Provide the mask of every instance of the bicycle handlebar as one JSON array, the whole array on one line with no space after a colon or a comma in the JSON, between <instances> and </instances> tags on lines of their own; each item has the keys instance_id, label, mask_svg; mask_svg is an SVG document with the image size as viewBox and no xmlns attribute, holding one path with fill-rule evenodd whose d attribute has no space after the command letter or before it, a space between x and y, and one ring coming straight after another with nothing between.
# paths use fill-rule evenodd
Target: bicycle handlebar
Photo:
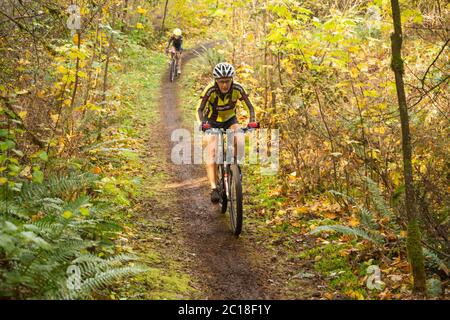
<instances>
[{"instance_id":1,"label":"bicycle handlebar","mask_svg":"<svg viewBox=\"0 0 450 320\"><path fill-rule=\"evenodd\" d=\"M205 130L205 133L213 134L217 132L218 133L227 133L227 129L228 130L234 131L231 129L215 128L212 128ZM258 128L241 127L237 129L237 132L238 134L240 129L243 133L247 132L250 132L255 130Z\"/></svg>"}]
</instances>

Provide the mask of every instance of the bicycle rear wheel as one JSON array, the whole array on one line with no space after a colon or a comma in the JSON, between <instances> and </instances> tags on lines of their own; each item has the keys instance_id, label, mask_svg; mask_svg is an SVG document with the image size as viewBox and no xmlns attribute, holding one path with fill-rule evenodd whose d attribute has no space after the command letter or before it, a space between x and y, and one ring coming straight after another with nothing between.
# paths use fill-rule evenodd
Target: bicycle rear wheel
<instances>
[{"instance_id":1,"label":"bicycle rear wheel","mask_svg":"<svg viewBox=\"0 0 450 320\"><path fill-rule=\"evenodd\" d=\"M241 179L240 171L238 165L234 164L230 164L230 175L228 178L230 199L230 219L232 231L235 236L239 236L242 230L243 213L243 209L242 200L243 200Z\"/></svg>"}]
</instances>

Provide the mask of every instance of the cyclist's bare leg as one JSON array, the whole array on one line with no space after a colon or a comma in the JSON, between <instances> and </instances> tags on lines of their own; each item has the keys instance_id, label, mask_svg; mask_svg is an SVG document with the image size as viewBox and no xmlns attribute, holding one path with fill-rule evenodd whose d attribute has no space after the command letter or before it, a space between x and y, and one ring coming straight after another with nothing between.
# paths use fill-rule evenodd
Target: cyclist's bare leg
<instances>
[{"instance_id":1,"label":"cyclist's bare leg","mask_svg":"<svg viewBox=\"0 0 450 320\"><path fill-rule=\"evenodd\" d=\"M207 145L207 160L206 164L207 176L210 183L212 189L217 187L216 183L217 179L216 162L215 164L217 146L218 136L216 135L205 135L204 140ZM243 150L245 140L236 136L234 140L234 151L236 156L237 150ZM230 129L235 131L239 129L239 124L233 124Z\"/></svg>"},{"instance_id":2,"label":"cyclist's bare leg","mask_svg":"<svg viewBox=\"0 0 450 320\"><path fill-rule=\"evenodd\" d=\"M182 56L182 52L178 51L176 54L177 66L177 73L180 74L181 74L181 64Z\"/></svg>"},{"instance_id":3,"label":"cyclist's bare leg","mask_svg":"<svg viewBox=\"0 0 450 320\"><path fill-rule=\"evenodd\" d=\"M240 159L244 155L237 152L242 149L241 153L244 151L245 139L243 134L239 134L234 136L234 156L236 156ZM234 131L235 133L240 127L241 126L237 123L230 126L230 129Z\"/></svg>"},{"instance_id":4,"label":"cyclist's bare leg","mask_svg":"<svg viewBox=\"0 0 450 320\"><path fill-rule=\"evenodd\" d=\"M217 145L218 138L217 135L205 135L204 141L206 142L207 146L207 160L206 164L207 176L210 183L212 189L216 188L217 173L216 170L215 157Z\"/></svg>"},{"instance_id":5,"label":"cyclist's bare leg","mask_svg":"<svg viewBox=\"0 0 450 320\"><path fill-rule=\"evenodd\" d=\"M169 50L170 56L172 61L173 58L174 60L175 50L172 46Z\"/></svg>"}]
</instances>

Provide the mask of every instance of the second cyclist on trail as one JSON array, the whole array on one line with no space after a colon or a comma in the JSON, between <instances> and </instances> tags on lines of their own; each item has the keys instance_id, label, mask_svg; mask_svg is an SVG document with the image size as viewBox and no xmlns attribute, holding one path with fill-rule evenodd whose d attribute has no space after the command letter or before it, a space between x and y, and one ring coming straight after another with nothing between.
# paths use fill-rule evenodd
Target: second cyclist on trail
<instances>
[{"instance_id":1,"label":"second cyclist on trail","mask_svg":"<svg viewBox=\"0 0 450 320\"><path fill-rule=\"evenodd\" d=\"M181 63L183 47L182 48L183 42L182 32L179 28L175 28L172 35L169 40L169 41L165 50L166 54L170 51L171 55L175 55L175 58L177 62L177 74L180 75L181 73ZM172 43L172 46L169 51L169 48Z\"/></svg>"}]
</instances>

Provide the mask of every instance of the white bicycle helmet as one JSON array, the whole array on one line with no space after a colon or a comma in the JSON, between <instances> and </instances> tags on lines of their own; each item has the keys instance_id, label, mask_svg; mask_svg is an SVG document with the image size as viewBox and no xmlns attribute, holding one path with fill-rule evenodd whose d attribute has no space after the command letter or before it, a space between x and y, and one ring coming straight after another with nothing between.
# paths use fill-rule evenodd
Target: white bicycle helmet
<instances>
[{"instance_id":1,"label":"white bicycle helmet","mask_svg":"<svg viewBox=\"0 0 450 320\"><path fill-rule=\"evenodd\" d=\"M174 28L173 34L176 36L181 36L182 35L182 31L178 28L176 28L175 30Z\"/></svg>"},{"instance_id":2,"label":"white bicycle helmet","mask_svg":"<svg viewBox=\"0 0 450 320\"><path fill-rule=\"evenodd\" d=\"M224 62L220 62L222 63L219 63L215 66L213 71L213 75L215 79L223 78L227 78L232 77L235 75L235 71L233 66L231 64Z\"/></svg>"}]
</instances>

